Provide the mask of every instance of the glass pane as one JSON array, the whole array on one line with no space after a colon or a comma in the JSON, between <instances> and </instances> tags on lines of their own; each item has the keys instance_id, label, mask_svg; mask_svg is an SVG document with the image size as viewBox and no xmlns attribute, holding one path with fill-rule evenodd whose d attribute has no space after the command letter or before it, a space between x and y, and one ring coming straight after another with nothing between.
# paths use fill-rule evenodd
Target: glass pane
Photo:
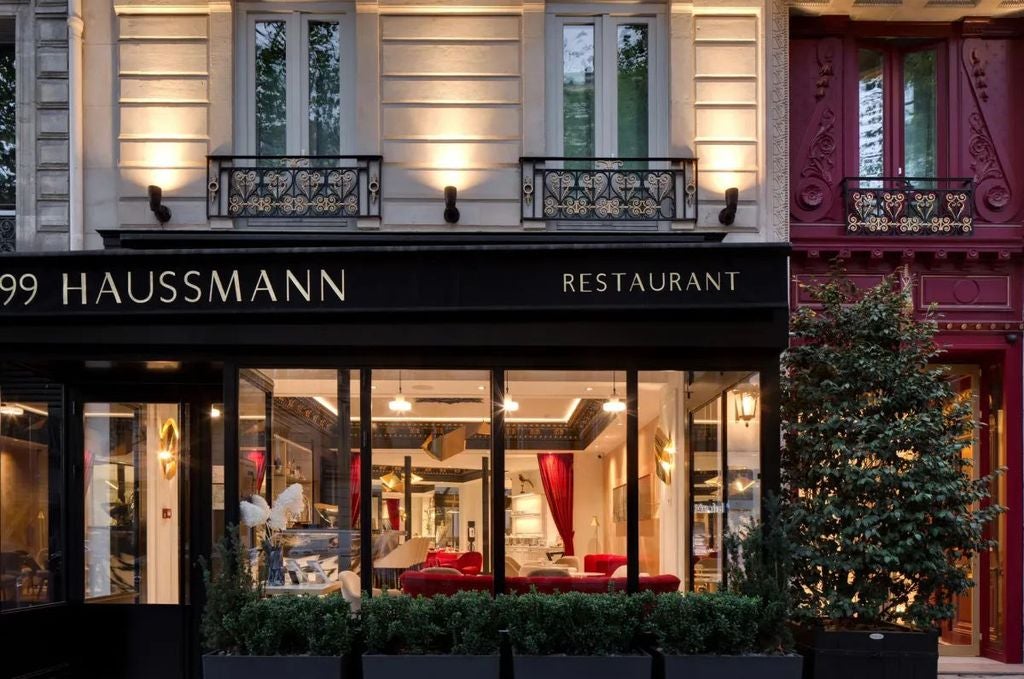
<instances>
[{"instance_id":1,"label":"glass pane","mask_svg":"<svg viewBox=\"0 0 1024 679\"><path fill-rule=\"evenodd\" d=\"M728 467L726 473L727 531L735 533L759 521L761 504L760 459L760 402L759 375L747 375L726 392L726 458Z\"/></svg>"},{"instance_id":2,"label":"glass pane","mask_svg":"<svg viewBox=\"0 0 1024 679\"><path fill-rule=\"evenodd\" d=\"M610 586L623 589L626 575L626 396L625 371L535 371L507 372L505 491L506 591L521 593L537 587L546 592L571 589L570 581L556 578L588 579L585 591L607 591Z\"/></svg>"},{"instance_id":3,"label":"glass pane","mask_svg":"<svg viewBox=\"0 0 1024 679\"><path fill-rule=\"evenodd\" d=\"M179 602L178 557L182 547L179 538L179 465L187 435L183 430L178 404L108 403L87 403L84 409L85 527L85 599L107 603L150 603L175 604Z\"/></svg>"},{"instance_id":4,"label":"glass pane","mask_svg":"<svg viewBox=\"0 0 1024 679\"><path fill-rule=\"evenodd\" d=\"M689 500L691 525L690 548L691 589L700 592L716 591L721 587L724 557L723 544L723 535L725 504L723 500L723 446L722 397L716 384L712 384L714 396L704 404L689 409L690 496ZM700 380L707 381L708 377L698 373Z\"/></svg>"},{"instance_id":5,"label":"glass pane","mask_svg":"<svg viewBox=\"0 0 1024 679\"><path fill-rule=\"evenodd\" d=\"M15 203L16 159L16 83L14 37L14 20L0 18L0 210L13 207Z\"/></svg>"},{"instance_id":6,"label":"glass pane","mask_svg":"<svg viewBox=\"0 0 1024 679\"><path fill-rule=\"evenodd\" d=\"M631 24L618 26L617 49L617 111L618 157L646 157L649 151L648 136L648 107L649 103L648 90L649 64L647 24Z\"/></svg>"},{"instance_id":7,"label":"glass pane","mask_svg":"<svg viewBox=\"0 0 1024 679\"><path fill-rule=\"evenodd\" d=\"M287 151L286 143L287 105L287 75L286 58L287 54L286 21L256 21L255 26L255 111L256 149L257 155L284 155Z\"/></svg>"},{"instance_id":8,"label":"glass pane","mask_svg":"<svg viewBox=\"0 0 1024 679\"><path fill-rule=\"evenodd\" d=\"M986 632L989 649L1003 651L1005 644L1004 634L1006 627L1006 605L1008 594L1012 589L1006 577L1014 571L1008 560L1008 546L1013 538L1010 532L1006 512L998 516L990 530L990 537L998 542L988 557L988 598L989 618ZM1003 365L996 365L986 371L987 405L988 466L990 470L1006 468L1008 464L1006 437L1006 410L1002 396L1004 389ZM991 503L1006 505L1008 497L1008 474L1001 474L994 479L991 488Z\"/></svg>"},{"instance_id":9,"label":"glass pane","mask_svg":"<svg viewBox=\"0 0 1024 679\"><path fill-rule=\"evenodd\" d=\"M359 490L358 433L352 425L353 413L358 421L358 384L354 373L332 369L259 369L243 369L240 376L240 466L243 536L251 547L250 555L253 577L266 577L265 592L268 596L296 593L322 594L351 586L352 579L357 583L349 594L358 597L358 544L350 528L358 524ZM345 423L349 448L339 453L339 425ZM348 388L339 403L339 379L344 380Z\"/></svg>"},{"instance_id":10,"label":"glass pane","mask_svg":"<svg viewBox=\"0 0 1024 679\"><path fill-rule=\"evenodd\" d=\"M933 177L937 176L936 156L937 142L936 119L936 95L937 85L936 62L936 51L922 51L908 54L904 56L904 141L905 177Z\"/></svg>"},{"instance_id":11,"label":"glass pane","mask_svg":"<svg viewBox=\"0 0 1024 679\"><path fill-rule=\"evenodd\" d=\"M439 568L458 570L457 580L445 581L455 590L463 584L472 589L490 590L490 580L474 577L491 571L490 529L491 481L490 433L491 395L490 374L486 371L446 370L373 370L373 463L372 467L373 575L375 586L384 590L400 588L404 593L430 595L444 591L445 585L406 572Z\"/></svg>"},{"instance_id":12,"label":"glass pane","mask_svg":"<svg viewBox=\"0 0 1024 679\"><path fill-rule=\"evenodd\" d=\"M0 527L0 609L4 610L53 602L63 599L59 589L61 578L59 551L61 511L60 500L61 458L59 409L56 401L49 402L39 399L59 398L59 388L52 387L53 394L46 393L47 386L36 383L26 388L0 384Z\"/></svg>"},{"instance_id":13,"label":"glass pane","mask_svg":"<svg viewBox=\"0 0 1024 679\"><path fill-rule=\"evenodd\" d=\"M867 177L884 175L884 117L883 78L884 56L880 52L861 48L858 52L859 72L859 175Z\"/></svg>"},{"instance_id":14,"label":"glass pane","mask_svg":"<svg viewBox=\"0 0 1024 679\"><path fill-rule=\"evenodd\" d=\"M570 157L586 157L594 155L595 133L595 38L593 25L572 25L563 27L563 155Z\"/></svg>"},{"instance_id":15,"label":"glass pane","mask_svg":"<svg viewBox=\"0 0 1024 679\"><path fill-rule=\"evenodd\" d=\"M683 538L688 519L686 505L683 501L686 485L684 450L685 425L686 371L641 371L639 375L638 425L639 429L639 472L641 516L639 530L641 571L659 575L672 575L680 579L680 589L688 585L682 581L686 572L686 544Z\"/></svg>"},{"instance_id":16,"label":"glass pane","mask_svg":"<svg viewBox=\"0 0 1024 679\"><path fill-rule=\"evenodd\" d=\"M308 45L309 65L308 81L309 155L337 155L341 153L340 142L340 25L336 22L310 21L308 25Z\"/></svg>"}]
</instances>

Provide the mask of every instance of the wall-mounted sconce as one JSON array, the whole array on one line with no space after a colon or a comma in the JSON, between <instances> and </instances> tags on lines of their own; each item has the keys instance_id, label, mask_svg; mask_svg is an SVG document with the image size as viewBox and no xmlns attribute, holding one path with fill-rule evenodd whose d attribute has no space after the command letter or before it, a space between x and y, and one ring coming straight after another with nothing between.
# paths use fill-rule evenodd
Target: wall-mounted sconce
<instances>
[{"instance_id":1,"label":"wall-mounted sconce","mask_svg":"<svg viewBox=\"0 0 1024 679\"><path fill-rule=\"evenodd\" d=\"M736 390L734 397L735 411L736 421L743 421L749 428L749 422L755 418L758 398L758 392L753 387L745 386Z\"/></svg>"},{"instance_id":2,"label":"wall-mounted sconce","mask_svg":"<svg viewBox=\"0 0 1024 679\"><path fill-rule=\"evenodd\" d=\"M171 212L168 207L162 204L162 191L161 187L154 185L148 185L149 206L160 224L166 224L171 218Z\"/></svg>"},{"instance_id":3,"label":"wall-mounted sconce","mask_svg":"<svg viewBox=\"0 0 1024 679\"><path fill-rule=\"evenodd\" d=\"M179 445L179 433L176 421L172 418L168 418L161 427L160 432L160 449L158 455L158 460L160 464L163 477L167 480L172 480L176 473Z\"/></svg>"},{"instance_id":4,"label":"wall-mounted sconce","mask_svg":"<svg viewBox=\"0 0 1024 679\"><path fill-rule=\"evenodd\" d=\"M726 206L719 212L719 222L723 225L732 225L735 219L738 202L738 188L733 187L726 189L725 196Z\"/></svg>"},{"instance_id":5,"label":"wall-mounted sconce","mask_svg":"<svg viewBox=\"0 0 1024 679\"><path fill-rule=\"evenodd\" d=\"M459 222L460 214L456 206L457 196L457 190L455 186L446 186L444 189L444 197L445 203L444 218L447 223L453 224Z\"/></svg>"}]
</instances>

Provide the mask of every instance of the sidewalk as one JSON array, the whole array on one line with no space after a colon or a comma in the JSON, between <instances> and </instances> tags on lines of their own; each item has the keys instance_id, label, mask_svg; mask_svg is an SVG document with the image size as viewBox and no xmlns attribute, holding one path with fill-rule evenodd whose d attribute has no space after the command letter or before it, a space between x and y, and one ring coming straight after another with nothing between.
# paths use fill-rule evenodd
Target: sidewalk
<instances>
[{"instance_id":1,"label":"sidewalk","mask_svg":"<svg viewBox=\"0 0 1024 679\"><path fill-rule=\"evenodd\" d=\"M976 658L940 657L939 662L939 669L938 673L939 679L979 679L983 677L1000 677L1004 679L1024 679L1024 665L1009 665L984 658Z\"/></svg>"}]
</instances>

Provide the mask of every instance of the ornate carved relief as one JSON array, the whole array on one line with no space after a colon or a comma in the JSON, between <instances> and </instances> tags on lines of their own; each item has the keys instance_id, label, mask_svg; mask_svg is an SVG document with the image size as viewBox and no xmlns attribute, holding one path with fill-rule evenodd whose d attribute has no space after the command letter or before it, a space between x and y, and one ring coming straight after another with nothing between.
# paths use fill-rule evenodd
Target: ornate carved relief
<instances>
[{"instance_id":1,"label":"ornate carved relief","mask_svg":"<svg viewBox=\"0 0 1024 679\"><path fill-rule=\"evenodd\" d=\"M997 210L1006 207L1010 199L1010 191L1000 164L996 150L986 124L980 110L976 110L969 115L970 134L969 149L972 158L971 167L975 181L978 187L977 194L979 200L990 209Z\"/></svg>"},{"instance_id":2,"label":"ornate carved relief","mask_svg":"<svg viewBox=\"0 0 1024 679\"><path fill-rule=\"evenodd\" d=\"M797 194L798 203L803 210L814 211L819 210L826 202L830 204L832 200L833 184L832 172L835 166L835 128L836 116L831 107L826 106L822 111L817 129L810 143L805 167L799 175L807 181L801 181Z\"/></svg>"},{"instance_id":3,"label":"ornate carved relief","mask_svg":"<svg viewBox=\"0 0 1024 679\"><path fill-rule=\"evenodd\" d=\"M833 51L828 43L822 42L818 48L818 59L819 67L818 78L816 84L817 89L816 94L816 99L820 100L824 97L834 74L833 69Z\"/></svg>"},{"instance_id":4,"label":"ornate carved relief","mask_svg":"<svg viewBox=\"0 0 1024 679\"><path fill-rule=\"evenodd\" d=\"M981 101L988 101L987 84L985 77L985 66L983 61L979 54L977 49L971 49L969 58L972 68L971 74L973 78L975 91Z\"/></svg>"}]
</instances>

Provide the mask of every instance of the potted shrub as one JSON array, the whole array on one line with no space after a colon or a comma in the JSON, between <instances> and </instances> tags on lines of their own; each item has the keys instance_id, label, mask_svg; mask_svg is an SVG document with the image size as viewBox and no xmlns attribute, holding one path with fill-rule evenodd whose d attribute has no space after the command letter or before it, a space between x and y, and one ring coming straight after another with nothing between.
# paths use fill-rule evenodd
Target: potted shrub
<instances>
[{"instance_id":1,"label":"potted shrub","mask_svg":"<svg viewBox=\"0 0 1024 679\"><path fill-rule=\"evenodd\" d=\"M936 677L937 668L937 625L954 614L953 598L973 585L967 573L971 557L991 546L984 533L985 525L1002 509L987 503L991 478L971 480L962 449L972 429L969 403L958 401L943 371L929 364L941 353L934 342L935 323L915 319L910 301L891 276L872 289L861 290L839 276L809 290L816 308L802 307L792 318L793 345L783 358L782 407L784 445L782 453L783 521L793 545L793 612L800 624L797 646L805 655L805 676L834 678L879 676Z\"/></svg>"},{"instance_id":2,"label":"potted shrub","mask_svg":"<svg viewBox=\"0 0 1024 679\"><path fill-rule=\"evenodd\" d=\"M240 544L236 531L230 529L216 550L221 567L213 575L206 567L207 600L202 623L204 645L213 651L203 656L204 679L230 679L243 676L249 679L277 679L282 676L301 676L311 679L334 679L349 675L343 668L344 658L351 650L355 627L349 605L338 595L323 597L290 596L274 598L262 598L262 588L255 584L249 569L246 551Z\"/></svg>"},{"instance_id":3,"label":"potted shrub","mask_svg":"<svg viewBox=\"0 0 1024 679\"><path fill-rule=\"evenodd\" d=\"M651 678L652 657L640 649L644 603L652 600L649 595L628 595L620 593L599 594L569 593L547 595L534 593L497 597L496 602L502 627L507 630L513 652L514 676L520 679L564 679L568 677L585 677L593 679Z\"/></svg>"},{"instance_id":4,"label":"potted shrub","mask_svg":"<svg viewBox=\"0 0 1024 679\"><path fill-rule=\"evenodd\" d=\"M688 594L671 593L658 595L646 618L646 624L658 647L658 663L663 669L664 679L747 679L753 675L761 679L800 679L801 660L799 656L779 654L780 649L773 646L765 648L759 642L765 630L772 630L786 623L778 618L766 618L767 608L761 599L727 592ZM770 632L773 645L780 635Z\"/></svg>"},{"instance_id":5,"label":"potted shrub","mask_svg":"<svg viewBox=\"0 0 1024 679\"><path fill-rule=\"evenodd\" d=\"M493 599L488 593L467 591L448 596L423 597L393 596L374 597L363 602L361 613L365 652L362 658L364 679L405 679L416 676L472 677L483 679L497 679L499 672L499 640L497 616Z\"/></svg>"}]
</instances>

